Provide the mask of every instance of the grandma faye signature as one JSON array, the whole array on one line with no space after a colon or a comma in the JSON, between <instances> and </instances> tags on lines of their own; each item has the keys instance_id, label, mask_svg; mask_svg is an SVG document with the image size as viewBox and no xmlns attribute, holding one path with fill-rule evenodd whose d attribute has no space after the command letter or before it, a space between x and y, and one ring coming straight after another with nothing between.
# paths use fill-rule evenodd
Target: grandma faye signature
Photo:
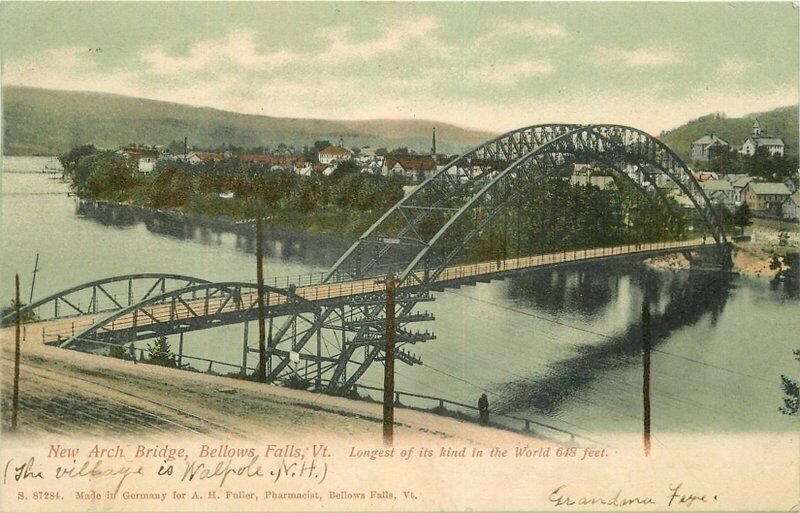
<instances>
[{"instance_id":1,"label":"grandma faye signature","mask_svg":"<svg viewBox=\"0 0 800 513\"><path fill-rule=\"evenodd\" d=\"M567 490L567 485L560 485L548 495L548 501L556 507L563 506L607 506L623 508L650 505L664 505L668 507L683 508L687 509L702 504L709 504L718 500L716 495L687 490L682 483L668 485L668 490L662 495L655 496L624 493L622 489L607 494L591 495L585 495L580 492L574 492Z\"/></svg>"}]
</instances>

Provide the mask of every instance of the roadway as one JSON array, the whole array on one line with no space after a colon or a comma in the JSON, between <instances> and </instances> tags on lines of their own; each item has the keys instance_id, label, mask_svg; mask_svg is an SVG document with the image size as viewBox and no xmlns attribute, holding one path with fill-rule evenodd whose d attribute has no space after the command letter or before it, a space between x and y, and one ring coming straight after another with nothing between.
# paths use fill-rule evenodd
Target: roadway
<instances>
[{"instance_id":1,"label":"roadway","mask_svg":"<svg viewBox=\"0 0 800 513\"><path fill-rule=\"evenodd\" d=\"M586 262L639 254L645 255L693 249L714 244L701 239L694 240L625 245L581 250L576 250L495 261L452 266L443 270L432 283L436 289L484 279L492 279L526 270L582 262ZM112 331L131 328L144 329L155 323L248 310L257 307L257 294L253 292L241 294L241 302L232 301L228 295L197 299L186 299L180 302L148 305L127 313L116 319L104 329ZM95 313L29 323L24 326L24 339L42 342L51 342L67 339L114 313L115 309ZM322 304L349 296L355 296L384 291L385 285L373 278L358 280L315 284L297 287L294 294L299 298ZM270 291L266 296L266 303L272 307L284 304L289 300L285 295ZM416 280L410 277L399 288L416 284Z\"/></svg>"}]
</instances>

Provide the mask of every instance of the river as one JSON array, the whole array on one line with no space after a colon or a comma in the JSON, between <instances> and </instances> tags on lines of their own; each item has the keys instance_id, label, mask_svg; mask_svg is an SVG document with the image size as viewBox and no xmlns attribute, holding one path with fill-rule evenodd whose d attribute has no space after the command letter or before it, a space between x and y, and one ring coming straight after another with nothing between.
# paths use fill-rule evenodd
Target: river
<instances>
[{"instance_id":1,"label":"river","mask_svg":"<svg viewBox=\"0 0 800 513\"><path fill-rule=\"evenodd\" d=\"M435 314L437 321L413 327L435 331L437 339L412 348L425 362L420 366L397 365L397 389L472 403L486 390L494 410L524 416L587 435L608 432L635 432L641 429L641 303L645 293L653 297L652 411L654 432L780 432L796 429L796 420L778 413L782 403L781 374L800 377L800 369L791 352L800 346L800 300L785 287L771 285L769 279L739 276L725 280L718 274L654 270L634 261L557 270L533 271L510 279L437 293L435 302L422 306ZM21 274L23 298L27 301L35 255L41 253L34 297L40 297L76 284L108 276L139 272L172 272L216 280L254 281L253 237L195 223L169 222L165 217L126 208L86 206L67 194L67 186L49 175L31 172L45 165L42 159L5 157L1 183L0 303L7 306L13 294L14 273ZM287 233L273 236L267 243L266 274L273 276L325 271L350 244L332 237ZM242 328L229 326L186 336L186 353L237 363L241 353ZM379 387L383 369L378 363L360 381Z\"/></svg>"}]
</instances>

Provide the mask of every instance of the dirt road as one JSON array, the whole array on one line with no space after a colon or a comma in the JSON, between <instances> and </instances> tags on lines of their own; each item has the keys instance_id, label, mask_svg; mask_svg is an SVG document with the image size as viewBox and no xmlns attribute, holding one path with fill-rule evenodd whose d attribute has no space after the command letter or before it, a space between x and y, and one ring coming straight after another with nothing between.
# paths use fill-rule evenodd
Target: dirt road
<instances>
[{"instance_id":1,"label":"dirt road","mask_svg":"<svg viewBox=\"0 0 800 513\"><path fill-rule=\"evenodd\" d=\"M382 412L380 404L363 402L222 377L165 368L24 342L22 353L19 434L55 434L78 437L89 436L110 439L127 435L157 438L164 434L215 439L259 439L279 434L332 436L337 438L374 437L376 442L380 441ZM475 424L425 413L399 409L396 413L396 437L423 436L433 441L453 438L479 445L521 441L532 443L531 438L505 431L481 427ZM13 368L13 328L0 329L2 377L3 430L9 425Z\"/></svg>"}]
</instances>

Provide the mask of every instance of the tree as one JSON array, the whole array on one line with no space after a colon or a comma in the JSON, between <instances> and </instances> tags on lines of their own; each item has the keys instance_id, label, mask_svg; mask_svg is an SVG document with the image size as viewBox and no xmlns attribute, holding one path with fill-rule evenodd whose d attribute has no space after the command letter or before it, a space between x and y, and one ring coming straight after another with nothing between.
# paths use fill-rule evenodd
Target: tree
<instances>
[{"instance_id":1,"label":"tree","mask_svg":"<svg viewBox=\"0 0 800 513\"><path fill-rule=\"evenodd\" d=\"M109 349L108 356L114 358L125 360L128 360L130 356L128 350L124 347L120 345L112 345Z\"/></svg>"},{"instance_id":2,"label":"tree","mask_svg":"<svg viewBox=\"0 0 800 513\"><path fill-rule=\"evenodd\" d=\"M3 318L10 314L15 312L17 307L17 303L15 299L12 298L9 306L5 307L0 310L0 318ZM38 320L37 315L33 311L29 311L21 314L21 323L23 324L28 322L32 322ZM26 306L24 302L19 302L19 308L21 309ZM13 325L13 320L9 323Z\"/></svg>"},{"instance_id":3,"label":"tree","mask_svg":"<svg viewBox=\"0 0 800 513\"><path fill-rule=\"evenodd\" d=\"M739 227L744 233L744 228L752 224L752 214L749 205L745 202L739 207L737 209L734 214L734 224Z\"/></svg>"},{"instance_id":4,"label":"tree","mask_svg":"<svg viewBox=\"0 0 800 513\"><path fill-rule=\"evenodd\" d=\"M785 415L798 415L798 411L800 411L800 386L797 381L781 374L782 387L785 395L783 399L784 405L785 406L779 407L779 411ZM793 353L797 361L800 362L800 349L795 349Z\"/></svg>"},{"instance_id":5,"label":"tree","mask_svg":"<svg viewBox=\"0 0 800 513\"><path fill-rule=\"evenodd\" d=\"M782 275L783 267L782 261L778 255L774 254L770 261L769 268L774 271L777 271L775 277L778 278Z\"/></svg>"},{"instance_id":6,"label":"tree","mask_svg":"<svg viewBox=\"0 0 800 513\"><path fill-rule=\"evenodd\" d=\"M191 196L192 188L192 182L187 173L180 164L175 163L169 165L152 176L150 184L147 190L147 197L146 204L151 207L158 208L170 208L181 207L187 204Z\"/></svg>"},{"instance_id":7,"label":"tree","mask_svg":"<svg viewBox=\"0 0 800 513\"><path fill-rule=\"evenodd\" d=\"M150 355L147 363L168 367L176 367L175 356L165 336L161 336L156 338L153 345L148 344L148 351Z\"/></svg>"},{"instance_id":8,"label":"tree","mask_svg":"<svg viewBox=\"0 0 800 513\"><path fill-rule=\"evenodd\" d=\"M345 160L337 163L336 167L329 177L334 181L337 181L341 178L349 174L353 174L358 173L360 169L357 163L351 160Z\"/></svg>"},{"instance_id":9,"label":"tree","mask_svg":"<svg viewBox=\"0 0 800 513\"><path fill-rule=\"evenodd\" d=\"M98 198L102 197L120 199L120 195L125 195L136 184L135 175L136 162L109 151L91 153L82 157L72 166L69 174L73 186L78 194Z\"/></svg>"},{"instance_id":10,"label":"tree","mask_svg":"<svg viewBox=\"0 0 800 513\"><path fill-rule=\"evenodd\" d=\"M725 175L733 173L738 173L741 167L741 162L740 155L735 149L718 144L713 146L709 150L709 163L708 167L709 171Z\"/></svg>"},{"instance_id":11,"label":"tree","mask_svg":"<svg viewBox=\"0 0 800 513\"><path fill-rule=\"evenodd\" d=\"M97 152L96 146L89 144L91 145L84 145L73 148L66 153L58 157L59 160L66 174L72 174L79 161L84 157Z\"/></svg>"},{"instance_id":12,"label":"tree","mask_svg":"<svg viewBox=\"0 0 800 513\"><path fill-rule=\"evenodd\" d=\"M306 214L311 212L325 204L326 196L326 190L324 177L318 174L307 177L302 177L297 181L295 187L291 190L290 205L300 212Z\"/></svg>"}]
</instances>

